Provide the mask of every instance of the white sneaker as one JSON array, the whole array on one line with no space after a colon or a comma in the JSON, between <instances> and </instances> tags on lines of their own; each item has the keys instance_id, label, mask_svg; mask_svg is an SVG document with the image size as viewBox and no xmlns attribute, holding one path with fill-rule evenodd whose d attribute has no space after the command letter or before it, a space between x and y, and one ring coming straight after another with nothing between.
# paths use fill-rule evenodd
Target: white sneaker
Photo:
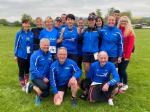
<instances>
[{"instance_id":1,"label":"white sneaker","mask_svg":"<svg viewBox=\"0 0 150 112\"><path fill-rule=\"evenodd\" d=\"M123 85L125 86L121 87L121 90L126 91L128 89L128 85Z\"/></svg>"},{"instance_id":2,"label":"white sneaker","mask_svg":"<svg viewBox=\"0 0 150 112\"><path fill-rule=\"evenodd\" d=\"M23 92L27 91L26 90L26 86L23 86L22 89Z\"/></svg>"},{"instance_id":3,"label":"white sneaker","mask_svg":"<svg viewBox=\"0 0 150 112\"><path fill-rule=\"evenodd\" d=\"M111 107L112 106L114 105L113 101L114 100L110 98L109 100L108 98L108 103Z\"/></svg>"}]
</instances>

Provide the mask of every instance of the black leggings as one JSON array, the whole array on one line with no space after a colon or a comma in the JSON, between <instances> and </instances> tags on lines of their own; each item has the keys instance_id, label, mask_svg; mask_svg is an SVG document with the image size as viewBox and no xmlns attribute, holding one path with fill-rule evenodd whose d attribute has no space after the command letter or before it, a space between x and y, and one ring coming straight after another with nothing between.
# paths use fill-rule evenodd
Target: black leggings
<instances>
[{"instance_id":1,"label":"black leggings","mask_svg":"<svg viewBox=\"0 0 150 112\"><path fill-rule=\"evenodd\" d=\"M24 80L24 78L25 74L29 74L30 61L30 57L27 59L25 59L18 57L18 61L16 62L18 62L19 74L19 80Z\"/></svg>"},{"instance_id":2,"label":"black leggings","mask_svg":"<svg viewBox=\"0 0 150 112\"><path fill-rule=\"evenodd\" d=\"M128 78L126 70L129 63L129 61L124 61L126 60L122 59L122 62L118 64L118 71L120 78L120 82L123 82L123 84L127 84Z\"/></svg>"},{"instance_id":3,"label":"black leggings","mask_svg":"<svg viewBox=\"0 0 150 112\"><path fill-rule=\"evenodd\" d=\"M40 87L38 88L42 91L42 95L40 96L44 97L48 96L49 92L49 83L46 84L42 79L36 78L38 79L34 79L32 80L33 84L34 85L38 87Z\"/></svg>"}]
</instances>

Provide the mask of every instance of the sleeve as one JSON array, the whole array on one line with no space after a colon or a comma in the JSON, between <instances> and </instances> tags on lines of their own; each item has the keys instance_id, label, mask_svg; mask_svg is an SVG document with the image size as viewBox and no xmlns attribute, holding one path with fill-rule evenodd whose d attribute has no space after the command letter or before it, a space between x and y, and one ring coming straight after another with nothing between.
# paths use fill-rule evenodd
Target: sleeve
<instances>
[{"instance_id":1,"label":"sleeve","mask_svg":"<svg viewBox=\"0 0 150 112\"><path fill-rule=\"evenodd\" d=\"M127 37L129 40L127 48L127 52L124 57L125 58L130 59L131 54L134 46L134 40L135 38L133 33L130 33L128 37Z\"/></svg>"},{"instance_id":2,"label":"sleeve","mask_svg":"<svg viewBox=\"0 0 150 112\"><path fill-rule=\"evenodd\" d=\"M49 78L50 82L50 86L52 89L53 94L57 94L58 92L57 85L56 87L55 74L55 67L53 67L53 64L50 68Z\"/></svg>"},{"instance_id":3,"label":"sleeve","mask_svg":"<svg viewBox=\"0 0 150 112\"><path fill-rule=\"evenodd\" d=\"M112 86L116 84L116 83L120 81L119 76L117 72L114 64L112 62L111 69L112 76L113 78L107 83L111 86Z\"/></svg>"},{"instance_id":4,"label":"sleeve","mask_svg":"<svg viewBox=\"0 0 150 112\"><path fill-rule=\"evenodd\" d=\"M41 31L39 35L39 40L43 38L44 34L43 36L43 31Z\"/></svg>"},{"instance_id":5,"label":"sleeve","mask_svg":"<svg viewBox=\"0 0 150 112\"><path fill-rule=\"evenodd\" d=\"M73 67L74 75L75 78L78 79L81 77L82 73L82 72L75 62L73 62L72 67Z\"/></svg>"},{"instance_id":6,"label":"sleeve","mask_svg":"<svg viewBox=\"0 0 150 112\"><path fill-rule=\"evenodd\" d=\"M17 52L19 43L20 37L18 32L16 35L14 48L14 55L17 56Z\"/></svg>"},{"instance_id":7,"label":"sleeve","mask_svg":"<svg viewBox=\"0 0 150 112\"><path fill-rule=\"evenodd\" d=\"M32 32L31 33L31 37L30 41L31 53L33 53L33 42L34 44L33 40L33 36L34 36Z\"/></svg>"},{"instance_id":8,"label":"sleeve","mask_svg":"<svg viewBox=\"0 0 150 112\"><path fill-rule=\"evenodd\" d=\"M43 79L45 77L43 77L41 72L40 74L40 70L39 72L37 65L38 67L38 61L40 57L41 56L38 56L34 54L31 55L30 64L30 69L31 77L34 78L39 78Z\"/></svg>"},{"instance_id":9,"label":"sleeve","mask_svg":"<svg viewBox=\"0 0 150 112\"><path fill-rule=\"evenodd\" d=\"M119 38L118 39L118 44L117 42L118 46L118 57L122 57L123 53L123 39L121 31L119 31L118 34Z\"/></svg>"}]
</instances>

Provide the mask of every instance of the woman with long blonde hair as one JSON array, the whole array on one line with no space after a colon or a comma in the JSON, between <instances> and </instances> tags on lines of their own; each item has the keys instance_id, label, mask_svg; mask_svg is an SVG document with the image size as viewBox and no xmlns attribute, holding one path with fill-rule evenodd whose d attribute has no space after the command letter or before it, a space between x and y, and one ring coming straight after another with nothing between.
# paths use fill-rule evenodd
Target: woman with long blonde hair
<instances>
[{"instance_id":1,"label":"woman with long blonde hair","mask_svg":"<svg viewBox=\"0 0 150 112\"><path fill-rule=\"evenodd\" d=\"M132 52L134 45L135 34L133 29L131 23L130 19L126 16L121 16L123 17L120 17L118 24L118 28L121 30L124 41L123 48L123 57L121 62L118 66L118 72L120 76L120 80L123 84L123 87L120 89L124 90L127 90L128 88L128 81L127 74L126 70L129 63L129 62Z\"/></svg>"}]
</instances>

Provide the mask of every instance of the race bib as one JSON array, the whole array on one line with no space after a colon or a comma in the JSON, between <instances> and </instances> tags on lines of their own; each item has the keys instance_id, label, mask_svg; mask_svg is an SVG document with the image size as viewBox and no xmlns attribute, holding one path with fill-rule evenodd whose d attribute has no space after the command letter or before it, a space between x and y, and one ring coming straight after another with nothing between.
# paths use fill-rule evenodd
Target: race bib
<instances>
[{"instance_id":1,"label":"race bib","mask_svg":"<svg viewBox=\"0 0 150 112\"><path fill-rule=\"evenodd\" d=\"M52 53L56 53L56 46L49 46L49 51Z\"/></svg>"},{"instance_id":2,"label":"race bib","mask_svg":"<svg viewBox=\"0 0 150 112\"><path fill-rule=\"evenodd\" d=\"M98 52L94 53L94 59L97 60L98 58Z\"/></svg>"},{"instance_id":3,"label":"race bib","mask_svg":"<svg viewBox=\"0 0 150 112\"><path fill-rule=\"evenodd\" d=\"M30 46L27 46L27 54L31 53L30 48Z\"/></svg>"}]
</instances>

